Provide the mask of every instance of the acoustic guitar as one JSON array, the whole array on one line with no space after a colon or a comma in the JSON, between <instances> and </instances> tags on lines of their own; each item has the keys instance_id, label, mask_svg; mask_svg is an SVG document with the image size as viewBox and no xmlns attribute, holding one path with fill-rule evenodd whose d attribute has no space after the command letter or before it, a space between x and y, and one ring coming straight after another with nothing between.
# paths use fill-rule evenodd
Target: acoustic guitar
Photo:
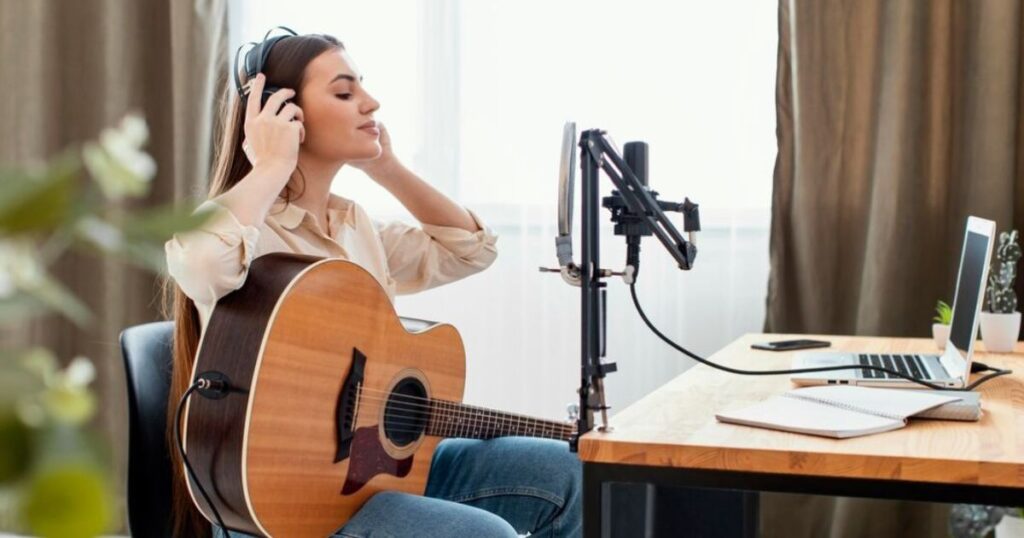
<instances>
[{"instance_id":1,"label":"acoustic guitar","mask_svg":"<svg viewBox=\"0 0 1024 538\"><path fill-rule=\"evenodd\" d=\"M423 494L434 450L443 437L487 439L502 436L528 436L567 440L574 434L575 424L538 419L461 404L465 378L465 353L460 335L452 325L399 317L383 288L371 274L352 262L293 254L270 254L253 260L244 286L220 299L199 344L192 378L221 376L234 389L221 397L192 395L184 412L182 436L188 460L227 527L255 535L286 537L324 537L343 525L374 493L384 490ZM184 468L193 502L210 522L216 519Z\"/></svg>"}]
</instances>

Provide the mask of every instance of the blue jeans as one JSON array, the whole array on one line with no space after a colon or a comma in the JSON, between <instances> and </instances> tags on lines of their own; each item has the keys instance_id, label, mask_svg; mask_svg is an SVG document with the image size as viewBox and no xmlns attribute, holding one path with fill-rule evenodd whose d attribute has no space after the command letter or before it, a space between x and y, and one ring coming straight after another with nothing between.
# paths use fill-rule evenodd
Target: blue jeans
<instances>
[{"instance_id":1,"label":"blue jeans","mask_svg":"<svg viewBox=\"0 0 1024 538\"><path fill-rule=\"evenodd\" d=\"M569 452L567 442L519 437L506 437L484 441L464 439L446 439L440 443L434 455L425 493L423 497L397 492L382 492L372 496L346 525L334 533L336 537L356 538L421 536L426 537L511 537L527 533L536 537L577 537L582 535L582 466L576 454ZM214 537L224 538L223 532L214 525ZM240 538L248 535L232 531L229 538Z\"/></svg>"}]
</instances>

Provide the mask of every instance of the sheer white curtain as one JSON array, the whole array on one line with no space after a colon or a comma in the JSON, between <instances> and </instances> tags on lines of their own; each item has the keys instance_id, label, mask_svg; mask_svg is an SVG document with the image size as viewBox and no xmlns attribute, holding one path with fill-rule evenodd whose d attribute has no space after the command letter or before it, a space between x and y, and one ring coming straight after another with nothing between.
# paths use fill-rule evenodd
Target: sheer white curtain
<instances>
[{"instance_id":1,"label":"sheer white curtain","mask_svg":"<svg viewBox=\"0 0 1024 538\"><path fill-rule=\"evenodd\" d=\"M638 291L644 309L661 330L697 353L710 354L744 332L761 331L768 269L768 221L775 150L774 86L777 28L775 5L755 0L720 2L500 1L416 0L365 2L294 0L284 3L266 0L238 3L234 40L258 40L269 27L283 23L302 33L328 32L343 40L366 78L366 86L383 104L377 116L389 126L397 155L427 180L480 215L500 235L498 261L485 272L448 286L397 299L400 314L452 323L460 330L466 345L468 368L466 399L470 403L561 419L579 381L579 290L566 285L558 275L538 272L538 266L555 266L557 168L562 124L571 119L582 128L604 128L619 145L639 139L650 143L650 184L665 200L680 201L687 196L701 205L702 226L695 269L681 272L655 238L644 239ZM609 405L619 410L693 364L649 333L633 309L625 283L609 280L607 360L617 362L620 370L607 378ZM376 218L415 221L389 194L356 170L342 170L334 191L360 202ZM602 214L602 264L620 271L625 259L624 239L614 236L606 213ZM602 195L610 193L610 182L603 178Z\"/></svg>"}]
</instances>

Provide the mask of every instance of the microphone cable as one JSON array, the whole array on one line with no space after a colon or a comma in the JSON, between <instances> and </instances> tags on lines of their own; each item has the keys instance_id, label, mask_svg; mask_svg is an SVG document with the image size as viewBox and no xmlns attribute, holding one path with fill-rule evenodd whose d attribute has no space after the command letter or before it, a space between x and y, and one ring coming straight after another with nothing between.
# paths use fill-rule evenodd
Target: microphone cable
<instances>
[{"instance_id":1,"label":"microphone cable","mask_svg":"<svg viewBox=\"0 0 1024 538\"><path fill-rule=\"evenodd\" d=\"M985 367L994 372L979 379L962 389L945 387L917 378L889 368L866 365L852 365L774 370L749 370L734 368L716 363L695 354L684 348L665 335L654 326L641 307L636 292L634 280L629 286L633 303L640 316L648 327L662 340L675 349L700 363L725 372L743 375L778 375L845 370L872 370L889 374L935 390L954 391L969 391L992 379L1012 373L1012 370Z\"/></svg>"}]
</instances>

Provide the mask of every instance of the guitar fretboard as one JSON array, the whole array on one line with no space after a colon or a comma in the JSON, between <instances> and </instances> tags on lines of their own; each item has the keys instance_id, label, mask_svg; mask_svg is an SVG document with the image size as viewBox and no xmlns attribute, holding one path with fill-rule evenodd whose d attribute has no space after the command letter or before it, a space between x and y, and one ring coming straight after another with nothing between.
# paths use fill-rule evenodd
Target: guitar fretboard
<instances>
[{"instance_id":1,"label":"guitar fretboard","mask_svg":"<svg viewBox=\"0 0 1024 538\"><path fill-rule=\"evenodd\" d=\"M461 403L435 399L430 402L431 414L427 430L428 435L444 437L454 437L484 439L507 436L523 436L565 440L569 440L576 430L572 424L535 418L466 405Z\"/></svg>"}]
</instances>

